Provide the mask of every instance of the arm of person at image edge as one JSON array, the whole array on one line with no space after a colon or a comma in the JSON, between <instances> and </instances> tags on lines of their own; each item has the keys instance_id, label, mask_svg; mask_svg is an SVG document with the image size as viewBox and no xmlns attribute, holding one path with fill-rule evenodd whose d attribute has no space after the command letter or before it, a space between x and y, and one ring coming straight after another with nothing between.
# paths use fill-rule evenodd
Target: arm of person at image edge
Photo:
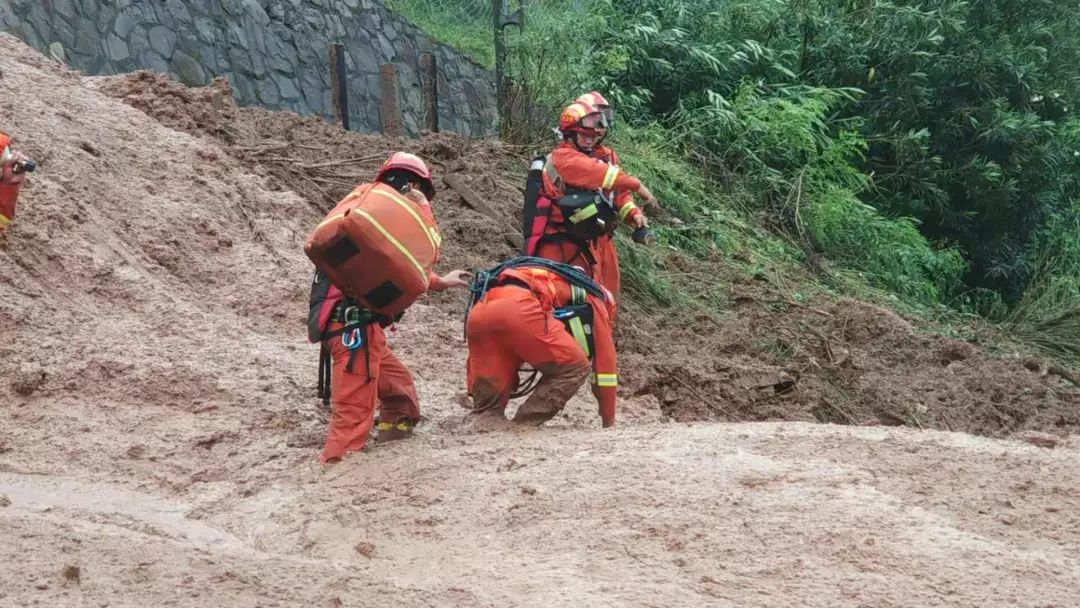
<instances>
[{"instance_id":1,"label":"arm of person at image edge","mask_svg":"<svg viewBox=\"0 0 1080 608\"><path fill-rule=\"evenodd\" d=\"M26 177L26 173L15 173L14 169L17 164L26 160L22 154L15 152L12 158L0 168L0 218L0 232L14 219L15 206L21 186ZM6 135L0 133L0 150L9 146L11 142Z\"/></svg>"},{"instance_id":2,"label":"arm of person at image edge","mask_svg":"<svg viewBox=\"0 0 1080 608\"><path fill-rule=\"evenodd\" d=\"M552 162L568 187L591 190L595 189L623 191L617 198L622 198L624 206L627 202L633 205L630 193L635 192L650 204L657 204L656 198L639 179L628 174L615 164L588 155L580 151L571 142L564 142L555 148L552 155ZM636 228L647 225L647 221L643 213L634 204L625 215L620 206L620 214L628 224ZM620 204L616 199L616 207Z\"/></svg>"},{"instance_id":3,"label":"arm of person at image edge","mask_svg":"<svg viewBox=\"0 0 1080 608\"><path fill-rule=\"evenodd\" d=\"M599 411L604 429L615 426L618 379L617 357L611 320L615 307L613 297L608 292L605 299L589 296L589 301L593 308L593 333L595 350L593 364L593 391L599 405Z\"/></svg>"}]
</instances>

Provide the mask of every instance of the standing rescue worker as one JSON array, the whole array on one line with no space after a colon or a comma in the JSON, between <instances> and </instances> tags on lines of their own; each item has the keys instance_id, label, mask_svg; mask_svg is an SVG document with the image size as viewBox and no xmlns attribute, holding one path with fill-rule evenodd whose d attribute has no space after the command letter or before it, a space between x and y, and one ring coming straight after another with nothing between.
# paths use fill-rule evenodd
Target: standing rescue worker
<instances>
[{"instance_id":1,"label":"standing rescue worker","mask_svg":"<svg viewBox=\"0 0 1080 608\"><path fill-rule=\"evenodd\" d=\"M380 410L377 440L383 442L409 437L421 416L415 385L410 371L390 350L383 329L397 321L366 309L331 283L320 270L315 276L309 304L309 340L322 342L331 359L330 380L331 419L325 446L320 459L324 463L336 462L347 453L362 450L374 423L377 402ZM436 196L431 174L426 164L414 154L397 152L385 163L372 183L359 186L350 197L374 191L385 197L405 197L417 203L429 225L436 225L428 202ZM436 291L469 286L463 278L465 271L455 270L441 277L431 273L428 279L428 291ZM362 331L341 331L347 327L362 327Z\"/></svg>"},{"instance_id":2,"label":"standing rescue worker","mask_svg":"<svg viewBox=\"0 0 1080 608\"><path fill-rule=\"evenodd\" d=\"M478 276L473 286L474 302L467 316L466 331L468 346L467 383L476 413L502 415L519 382L518 370L526 363L542 374L532 393L520 407L512 420L522 424L541 425L561 411L592 372L593 390L599 404L599 413L604 427L614 426L616 409L617 363L611 324L615 303L608 292L578 269L535 257L520 257Z\"/></svg>"},{"instance_id":3,"label":"standing rescue worker","mask_svg":"<svg viewBox=\"0 0 1080 608\"><path fill-rule=\"evenodd\" d=\"M639 179L626 173L618 166L596 157L597 147L609 124L605 112L590 104L576 102L564 109L560 119L560 131L564 138L544 160L541 193L536 211L526 208L527 225L526 254L585 268L594 279L601 280L605 273L601 266L604 262L596 256L596 241L604 233L609 237L619 218L635 226L646 221L632 201L631 191L650 203L656 203L655 197ZM587 234L574 234L576 220L578 216L599 227ZM581 194L599 193L603 199L594 206L587 204L583 206ZM611 195L621 196L621 201L612 201Z\"/></svg>"},{"instance_id":4,"label":"standing rescue worker","mask_svg":"<svg viewBox=\"0 0 1080 608\"><path fill-rule=\"evenodd\" d=\"M25 156L11 149L11 140L7 134L0 132L0 183L0 232L4 231L9 224L14 220L16 203L21 185L25 181L27 164L32 161Z\"/></svg>"},{"instance_id":5,"label":"standing rescue worker","mask_svg":"<svg viewBox=\"0 0 1080 608\"><path fill-rule=\"evenodd\" d=\"M597 263L598 275L596 279L613 294L617 302L620 296L621 280L617 251L614 240L614 231L610 231L597 238L594 242L593 252ZM593 149L592 156L612 166L619 167L620 163L617 154L611 147L603 145L609 129L614 124L614 111L610 104L600 93L593 91L579 97L576 102L592 106L604 114L607 126L598 129L599 138ZM636 231L642 231L648 228L648 220L645 214L633 201L633 194L629 189L605 191L606 197L611 201L620 219Z\"/></svg>"}]
</instances>

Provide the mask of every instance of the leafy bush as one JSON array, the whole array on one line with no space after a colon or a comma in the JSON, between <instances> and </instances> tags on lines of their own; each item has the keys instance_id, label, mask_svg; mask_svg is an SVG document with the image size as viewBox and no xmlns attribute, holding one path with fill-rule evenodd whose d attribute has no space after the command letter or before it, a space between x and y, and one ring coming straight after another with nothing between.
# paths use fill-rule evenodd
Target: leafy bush
<instances>
[{"instance_id":1,"label":"leafy bush","mask_svg":"<svg viewBox=\"0 0 1080 608\"><path fill-rule=\"evenodd\" d=\"M936 302L957 289L968 266L955 248L934 250L917 228L917 223L909 218L888 219L875 208L862 202L846 190L834 189L813 197L802 213L802 219L813 242L829 259L859 270L871 283L905 297L922 302Z\"/></svg>"}]
</instances>

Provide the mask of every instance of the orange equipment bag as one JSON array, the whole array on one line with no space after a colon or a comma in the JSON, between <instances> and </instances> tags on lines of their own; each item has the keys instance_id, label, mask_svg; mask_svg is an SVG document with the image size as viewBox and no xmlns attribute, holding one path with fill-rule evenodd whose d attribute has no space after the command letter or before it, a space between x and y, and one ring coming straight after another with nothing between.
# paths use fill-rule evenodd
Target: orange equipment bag
<instances>
[{"instance_id":1,"label":"orange equipment bag","mask_svg":"<svg viewBox=\"0 0 1080 608\"><path fill-rule=\"evenodd\" d=\"M371 311L391 317L402 312L427 291L431 271L438 258L441 239L429 207L413 202L385 183L363 184L342 200L316 228L304 245L304 251L314 264L347 296L354 298Z\"/></svg>"}]
</instances>

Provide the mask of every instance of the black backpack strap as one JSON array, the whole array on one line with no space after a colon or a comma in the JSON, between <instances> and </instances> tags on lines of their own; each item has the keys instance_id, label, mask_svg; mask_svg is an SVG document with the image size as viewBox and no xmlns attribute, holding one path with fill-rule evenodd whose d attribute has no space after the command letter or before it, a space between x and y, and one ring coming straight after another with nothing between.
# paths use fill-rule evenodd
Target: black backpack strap
<instances>
[{"instance_id":1,"label":"black backpack strap","mask_svg":"<svg viewBox=\"0 0 1080 608\"><path fill-rule=\"evenodd\" d=\"M320 344L319 366L318 379L318 396L322 401L324 407L330 406L331 390L331 378L332 360L328 349L325 344Z\"/></svg>"}]
</instances>

